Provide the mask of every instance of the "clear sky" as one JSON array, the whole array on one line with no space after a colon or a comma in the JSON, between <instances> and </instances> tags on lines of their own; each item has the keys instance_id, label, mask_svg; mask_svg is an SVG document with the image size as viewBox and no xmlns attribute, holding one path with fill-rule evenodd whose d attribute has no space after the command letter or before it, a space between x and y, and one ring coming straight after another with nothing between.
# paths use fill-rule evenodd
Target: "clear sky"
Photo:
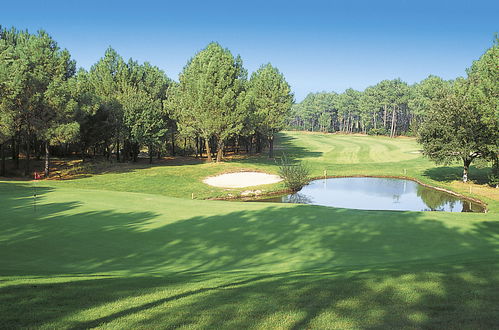
<instances>
[{"instance_id":1,"label":"clear sky","mask_svg":"<svg viewBox=\"0 0 499 330\"><path fill-rule=\"evenodd\" d=\"M101 57L108 46L115 48L125 59L132 58L141 62L148 61L164 70L168 76L176 80L187 60L213 40L235 53L240 54L250 74L262 64L270 62L281 70L294 91L297 101L301 101L310 91L341 91L350 87L361 90L384 79L400 78L409 83L420 81L431 73L449 79L464 75L467 67L493 44L494 32L499 32L499 1L468 0L434 1L380 1L274 1L270 0L236 1L147 1L93 1L30 1L2 1L0 8L0 24L5 27L13 26L33 32L43 28L64 48L68 49L79 66L87 69Z\"/></svg>"}]
</instances>

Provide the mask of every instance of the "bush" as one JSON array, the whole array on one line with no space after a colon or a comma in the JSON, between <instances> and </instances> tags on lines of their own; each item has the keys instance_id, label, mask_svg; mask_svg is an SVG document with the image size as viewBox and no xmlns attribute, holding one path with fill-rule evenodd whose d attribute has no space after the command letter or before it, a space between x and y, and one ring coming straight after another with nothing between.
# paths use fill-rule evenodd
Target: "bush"
<instances>
[{"instance_id":1,"label":"bush","mask_svg":"<svg viewBox=\"0 0 499 330\"><path fill-rule=\"evenodd\" d=\"M489 182L489 183L492 187L499 188L499 174L491 174L488 176Z\"/></svg>"},{"instance_id":2,"label":"bush","mask_svg":"<svg viewBox=\"0 0 499 330\"><path fill-rule=\"evenodd\" d=\"M372 128L366 133L369 135L389 135L387 129L383 128L375 128L377 129Z\"/></svg>"},{"instance_id":3,"label":"bush","mask_svg":"<svg viewBox=\"0 0 499 330\"><path fill-rule=\"evenodd\" d=\"M308 183L310 170L305 164L300 162L292 164L284 154L281 159L281 163L279 166L279 174L283 179L285 186L289 189L293 191L297 191L301 189L305 185Z\"/></svg>"},{"instance_id":4,"label":"bush","mask_svg":"<svg viewBox=\"0 0 499 330\"><path fill-rule=\"evenodd\" d=\"M489 182L489 183L492 187L499 188L499 163L496 159L492 168L492 173L488 176Z\"/></svg>"}]
</instances>

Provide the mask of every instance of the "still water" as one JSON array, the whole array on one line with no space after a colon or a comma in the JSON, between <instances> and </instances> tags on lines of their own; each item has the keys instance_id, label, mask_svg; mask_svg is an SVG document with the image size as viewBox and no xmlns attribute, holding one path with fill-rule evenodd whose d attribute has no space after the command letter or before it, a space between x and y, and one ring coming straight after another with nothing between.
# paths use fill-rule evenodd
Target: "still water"
<instances>
[{"instance_id":1,"label":"still water","mask_svg":"<svg viewBox=\"0 0 499 330\"><path fill-rule=\"evenodd\" d=\"M479 204L468 200L464 200L447 193L421 185L416 182L408 180L388 178L358 177L351 177L347 178L335 178L316 180L303 187L299 192L283 196L266 199L258 201L309 204L345 208L369 210L429 211L466 212L485 212L484 208Z\"/></svg>"}]
</instances>

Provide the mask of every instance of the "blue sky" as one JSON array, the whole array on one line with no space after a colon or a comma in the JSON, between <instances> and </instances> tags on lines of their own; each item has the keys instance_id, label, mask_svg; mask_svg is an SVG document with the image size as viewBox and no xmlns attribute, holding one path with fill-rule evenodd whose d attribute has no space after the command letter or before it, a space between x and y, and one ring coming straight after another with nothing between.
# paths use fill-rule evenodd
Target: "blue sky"
<instances>
[{"instance_id":1,"label":"blue sky","mask_svg":"<svg viewBox=\"0 0 499 330\"><path fill-rule=\"evenodd\" d=\"M281 70L292 87L297 101L301 101L307 93L326 90L340 92L349 87L361 90L384 79L400 78L410 83L414 83L433 73L449 80L464 75L467 67L493 44L494 32L499 32L499 1L403 1L259 1L75 1L10 1L3 3L0 9L0 24L5 27L13 26L33 32L43 28L64 48L68 49L79 65L87 69L101 57L108 46L112 46L126 59L131 57L142 62L148 61L164 70L171 78L176 79L189 58L212 41L216 41L236 54L240 54L250 74L262 64L270 62Z\"/></svg>"}]
</instances>

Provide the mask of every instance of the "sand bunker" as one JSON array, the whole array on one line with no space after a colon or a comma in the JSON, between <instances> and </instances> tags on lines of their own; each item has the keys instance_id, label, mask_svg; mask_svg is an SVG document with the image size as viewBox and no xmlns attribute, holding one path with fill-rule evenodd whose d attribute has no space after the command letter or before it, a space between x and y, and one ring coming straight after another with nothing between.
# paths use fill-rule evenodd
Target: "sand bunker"
<instances>
[{"instance_id":1,"label":"sand bunker","mask_svg":"<svg viewBox=\"0 0 499 330\"><path fill-rule=\"evenodd\" d=\"M207 178L202 182L212 186L227 188L241 188L266 184L276 183L283 180L278 176L264 173L256 172L238 172L234 173L229 173Z\"/></svg>"}]
</instances>

